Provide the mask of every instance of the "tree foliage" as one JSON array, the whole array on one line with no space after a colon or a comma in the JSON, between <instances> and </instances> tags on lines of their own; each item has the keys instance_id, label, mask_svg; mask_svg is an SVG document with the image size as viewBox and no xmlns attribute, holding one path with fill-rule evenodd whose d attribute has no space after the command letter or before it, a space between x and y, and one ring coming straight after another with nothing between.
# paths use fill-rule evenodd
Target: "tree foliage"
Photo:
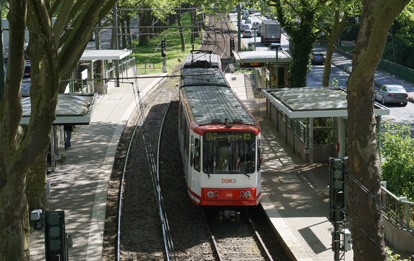
<instances>
[{"instance_id":1,"label":"tree foliage","mask_svg":"<svg viewBox=\"0 0 414 261\"><path fill-rule=\"evenodd\" d=\"M361 10L361 6L358 0L346 1L334 0L329 2L326 6L326 13L331 15L321 17L319 24L327 40L327 44L326 48L327 50L326 55L323 75L322 80L322 86L329 86L329 83L331 71L331 66L332 56L339 37L342 32L347 24L349 24L349 18L354 17L360 14Z\"/></svg>"},{"instance_id":2,"label":"tree foliage","mask_svg":"<svg viewBox=\"0 0 414 261\"><path fill-rule=\"evenodd\" d=\"M398 196L405 196L409 198L409 200L414 201L414 153L413 155L414 147L414 138L411 137L410 125L405 125L386 121L384 124L384 130L381 136L381 147L382 163L381 161L382 180L387 181L387 188L394 194Z\"/></svg>"},{"instance_id":3,"label":"tree foliage","mask_svg":"<svg viewBox=\"0 0 414 261\"><path fill-rule=\"evenodd\" d=\"M414 34L414 2L410 2L401 14L401 15L397 17L389 32L386 48L385 47L383 58L401 65L414 69L414 44L413 40Z\"/></svg>"},{"instance_id":4,"label":"tree foliage","mask_svg":"<svg viewBox=\"0 0 414 261\"><path fill-rule=\"evenodd\" d=\"M307 0L288 0L284 1L278 0L268 0L269 5L275 8L276 18L289 36L290 51L292 58L292 62L289 73L289 86L294 87L303 87L307 85L307 74L310 57L313 46L318 36L319 31L317 23L322 14L321 10L324 10L325 5L328 0L311 1Z\"/></svg>"},{"instance_id":5,"label":"tree foliage","mask_svg":"<svg viewBox=\"0 0 414 261\"><path fill-rule=\"evenodd\" d=\"M66 83L61 79L68 79L82 54L91 34L93 27L111 10L116 0L89 1L77 0L44 1L32 0L9 0L10 8L8 13L9 27L9 56L3 97L0 101L0 164L0 228L0 260L29 260L29 250L28 207L26 194L28 174L48 148L51 127L54 120L58 94L65 89ZM20 94L21 83L24 67L25 31L28 27L30 38L27 52L31 62L31 83L30 94L31 112L30 120L24 133L20 125L22 114L22 100ZM45 184L44 180L46 169L42 172L30 172L30 175L39 175L44 179L30 179L43 181L36 184L29 184L38 186L40 192L45 191ZM52 24L52 17L56 17L56 21Z\"/></svg>"}]
</instances>

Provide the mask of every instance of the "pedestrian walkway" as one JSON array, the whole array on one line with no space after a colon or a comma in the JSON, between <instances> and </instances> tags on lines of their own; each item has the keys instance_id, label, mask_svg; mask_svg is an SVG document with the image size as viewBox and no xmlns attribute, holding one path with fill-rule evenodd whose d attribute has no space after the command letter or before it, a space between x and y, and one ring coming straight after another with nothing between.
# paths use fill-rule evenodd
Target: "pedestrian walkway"
<instances>
[{"instance_id":1,"label":"pedestrian walkway","mask_svg":"<svg viewBox=\"0 0 414 261\"><path fill-rule=\"evenodd\" d=\"M69 250L70 260L82 261L101 260L108 182L112 171L115 153L120 137L129 118L137 105L138 97L132 83L121 83L119 87L110 88L107 94L99 96L95 104L90 125L75 126L72 136L72 145L70 149L61 151L63 165L58 165L55 172L49 174L47 178L50 185L49 210L61 209L65 211L65 219L66 233L70 234L74 245ZM30 250L31 260L45 260L45 256L43 231L34 231L31 234ZM139 91L142 98L163 79L159 75L155 78L142 78L137 81Z\"/></svg>"},{"instance_id":2,"label":"pedestrian walkway","mask_svg":"<svg viewBox=\"0 0 414 261\"><path fill-rule=\"evenodd\" d=\"M262 198L261 203L271 221L286 245L290 249L293 260L334 260L334 253L331 248L333 227L327 217L329 213L329 174L327 164L315 163L305 163L295 156L278 136L276 129L268 119L265 110L265 98L254 98L249 82L243 74L226 74L227 79L231 87L248 108L252 111L259 121L262 129L262 136L261 143L263 164L262 165ZM344 256L349 260L353 259L353 254L351 250Z\"/></svg>"}]
</instances>

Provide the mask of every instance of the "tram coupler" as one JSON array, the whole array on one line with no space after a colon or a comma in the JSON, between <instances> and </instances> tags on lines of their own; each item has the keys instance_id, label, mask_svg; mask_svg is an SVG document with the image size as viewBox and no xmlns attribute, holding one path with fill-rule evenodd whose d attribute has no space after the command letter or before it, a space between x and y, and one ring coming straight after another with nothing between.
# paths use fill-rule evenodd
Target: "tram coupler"
<instances>
[{"instance_id":1,"label":"tram coupler","mask_svg":"<svg viewBox=\"0 0 414 261\"><path fill-rule=\"evenodd\" d=\"M222 221L233 221L231 222L238 221L240 218L240 213L241 212L230 209L226 209L222 211L219 211L219 219Z\"/></svg>"}]
</instances>

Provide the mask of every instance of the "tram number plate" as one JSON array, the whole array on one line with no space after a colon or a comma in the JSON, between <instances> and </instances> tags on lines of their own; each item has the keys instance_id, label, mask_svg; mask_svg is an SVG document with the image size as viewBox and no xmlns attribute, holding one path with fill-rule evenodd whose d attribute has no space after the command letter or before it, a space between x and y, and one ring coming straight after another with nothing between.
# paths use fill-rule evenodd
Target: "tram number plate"
<instances>
[{"instance_id":1,"label":"tram number plate","mask_svg":"<svg viewBox=\"0 0 414 261\"><path fill-rule=\"evenodd\" d=\"M237 179L222 179L222 183L237 183L236 180Z\"/></svg>"}]
</instances>

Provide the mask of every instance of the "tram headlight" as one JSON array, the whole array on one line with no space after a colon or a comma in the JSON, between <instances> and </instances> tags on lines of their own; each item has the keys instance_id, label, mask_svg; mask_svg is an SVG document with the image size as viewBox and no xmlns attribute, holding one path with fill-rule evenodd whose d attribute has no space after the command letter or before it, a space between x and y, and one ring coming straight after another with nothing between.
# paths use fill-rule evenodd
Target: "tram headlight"
<instances>
[{"instance_id":1,"label":"tram headlight","mask_svg":"<svg viewBox=\"0 0 414 261\"><path fill-rule=\"evenodd\" d=\"M208 191L207 193L207 197L210 198L217 198L218 196L218 192Z\"/></svg>"},{"instance_id":2,"label":"tram headlight","mask_svg":"<svg viewBox=\"0 0 414 261\"><path fill-rule=\"evenodd\" d=\"M251 198L251 196L252 196L250 191L241 191L240 193L240 197L243 198Z\"/></svg>"}]
</instances>

